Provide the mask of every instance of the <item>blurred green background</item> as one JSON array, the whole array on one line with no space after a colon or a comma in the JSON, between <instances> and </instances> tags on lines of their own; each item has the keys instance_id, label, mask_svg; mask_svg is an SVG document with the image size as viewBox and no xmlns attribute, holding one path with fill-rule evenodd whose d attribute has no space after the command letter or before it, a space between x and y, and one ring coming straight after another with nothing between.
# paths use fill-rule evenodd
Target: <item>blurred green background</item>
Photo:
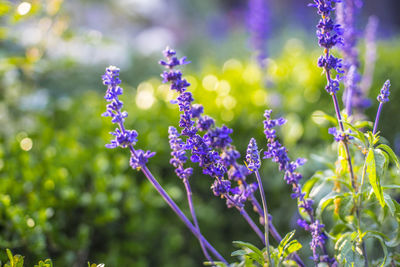
<instances>
[{"instance_id":1,"label":"blurred green background","mask_svg":"<svg viewBox=\"0 0 400 267\"><path fill-rule=\"evenodd\" d=\"M121 149L109 150L103 146L110 140L109 133L114 127L108 119L100 116L105 109L104 92L101 76L109 64L120 66L124 91L123 100L129 115L125 125L140 132L138 147L158 152L148 166L182 209L188 212L183 185L169 164L168 125L177 125L179 114L177 107L168 103L174 96L160 80L161 67L157 63L165 46L169 45L177 49L180 56L186 55L193 62L182 70L190 83L196 102L204 105L206 114L215 117L218 125L225 124L234 130L232 137L237 148L243 154L251 137L255 137L261 148L266 144L263 134L263 110L271 107L276 115L283 115L289 120L280 133L292 157L302 156L308 158L313 154L324 154L326 145L333 139L326 131L331 125L320 119L321 111L333 114L330 96L324 92L324 79L316 65L321 49L317 46L314 34L317 17L313 10L300 1L269 1L271 17L267 45L267 69L259 68L250 45L246 22L247 1L121 0L116 1L62 0L0 1L0 198L0 248L24 255L28 266L42 258L51 257L58 266L85 266L87 261L104 263L109 266L200 266L203 259L199 245L195 239L158 195L142 174L130 169L128 152ZM374 118L377 105L375 99L383 82L388 78L392 80L391 100L384 108L380 128L390 144L394 145L400 133L399 92L400 43L396 16L386 12L379 27L378 57L370 95L374 105L365 112L368 118ZM195 168L195 174L191 180L198 217L203 233L215 247L229 259L233 240L242 240L262 245L236 211L227 209L223 201L213 196L209 188L212 181ZM275 165L265 160L262 169L267 198L275 225L282 234L296 227L296 204ZM361 35L368 17L373 11L378 16L397 5L396 1L386 1L382 6L367 2L358 20ZM322 166L311 159L303 171L306 178ZM359 40L361 58L364 53L364 42ZM7 257L2 251L0 258L3 262ZM330 160L335 161L334 152Z\"/></svg>"}]
</instances>

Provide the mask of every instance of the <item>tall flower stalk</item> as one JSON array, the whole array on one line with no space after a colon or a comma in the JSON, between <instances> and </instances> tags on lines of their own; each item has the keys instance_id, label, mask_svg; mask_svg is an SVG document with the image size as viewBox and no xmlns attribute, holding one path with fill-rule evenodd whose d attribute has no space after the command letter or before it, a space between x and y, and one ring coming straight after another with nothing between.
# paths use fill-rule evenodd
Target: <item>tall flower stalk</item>
<instances>
[{"instance_id":1,"label":"tall flower stalk","mask_svg":"<svg viewBox=\"0 0 400 267\"><path fill-rule=\"evenodd\" d=\"M343 101L347 115L352 115L353 111L362 112L371 105L371 101L367 97L367 92L363 91L360 83L362 78L358 68L360 68L359 55L357 45L359 37L359 32L356 28L356 19L362 4L362 0L344 0L336 4L336 15L338 23L343 29L343 43L339 47L342 52L343 56L344 85Z\"/></svg>"},{"instance_id":2,"label":"tall flower stalk","mask_svg":"<svg viewBox=\"0 0 400 267\"><path fill-rule=\"evenodd\" d=\"M215 127L215 120L206 115L202 115L204 110L202 106L197 104L193 104L194 99L191 93L186 90L190 84L182 77L182 73L178 70L173 69L177 66L188 63L185 58L178 59L174 50L167 48L164 52L165 60L160 61L161 65L165 66L167 70L162 73L163 81L171 83L171 89L179 93L178 97L171 103L178 104L181 113L179 124L181 131L181 136L185 136L186 138L181 147L191 152L190 160L199 165L202 169L204 174L211 176L214 180L211 188L214 195L225 199L228 208L236 208L249 225L260 238L265 245L266 242L265 236L248 214L244 207L247 200L250 200L264 218L268 214L261 209L253 194L257 189L259 183L252 183L250 184L245 181L249 171L245 166L237 164L236 160L240 157L240 153L236 151L229 136L233 131L226 126ZM280 242L281 238L276 229L268 219L263 222L276 240ZM301 266L305 265L295 253L295 260ZM239 186L233 187L232 182L237 182ZM200 132L205 132L204 136L200 136Z\"/></svg>"},{"instance_id":3,"label":"tall flower stalk","mask_svg":"<svg viewBox=\"0 0 400 267\"><path fill-rule=\"evenodd\" d=\"M270 251L269 244L269 228L268 209L265 194L263 187L261 178L259 173L260 163L260 157L256 141L253 137L249 143L247 150L246 159L247 163L247 167L250 171L255 173L257 180L262 201L264 217L264 224L265 230L264 232L267 251L268 262L271 263Z\"/></svg>"},{"instance_id":4,"label":"tall flower stalk","mask_svg":"<svg viewBox=\"0 0 400 267\"><path fill-rule=\"evenodd\" d=\"M310 246L314 256L312 258L316 266L321 262L327 263L330 266L335 266L337 260L329 257L325 244L326 236L323 232L324 225L319 222L315 217L313 207L313 200L309 199L302 190L301 184L299 182L302 177L300 173L296 172L297 168L305 163L305 159L299 158L295 161L291 161L287 154L287 150L277 139L275 127L283 125L287 121L283 118L273 119L271 117L271 110L266 110L264 114L265 119L264 122L264 133L268 142L267 149L264 153L264 159L268 158L279 164L279 170L283 172L286 183L292 186L292 192L291 197L298 200L300 209L308 215L310 223L303 219L298 219L298 224L306 230L310 232L312 236ZM319 254L317 250L318 246L322 251L322 255Z\"/></svg>"},{"instance_id":5,"label":"tall flower stalk","mask_svg":"<svg viewBox=\"0 0 400 267\"><path fill-rule=\"evenodd\" d=\"M112 122L118 126L115 131L110 133L115 137L110 144L106 145L107 148L115 148L117 147L128 148L131 154L130 165L134 170L141 170L146 177L153 186L177 215L197 238L216 258L225 263L227 263L225 259L218 252L201 234L198 230L184 214L155 178L147 167L146 165L149 158L153 157L156 154L153 152L133 149L136 143L138 134L135 130L126 130L124 123L125 118L128 116L127 112L121 110L123 105L118 96L122 94L123 90L119 85L121 82L119 78L119 69L113 65L107 68L105 73L102 78L103 80L103 84L107 86L107 90L105 98L108 103L107 110L103 115L103 116L112 118Z\"/></svg>"},{"instance_id":6,"label":"tall flower stalk","mask_svg":"<svg viewBox=\"0 0 400 267\"><path fill-rule=\"evenodd\" d=\"M351 156L348 144L349 144L349 139L345 132L344 126L336 93L339 89L340 74L344 73L341 59L334 57L331 53L332 48L339 44L343 45L343 27L339 24L335 24L331 17L331 12L335 10L333 4L341 2L341 0L314 0L314 4L309 4L317 9L317 13L322 17L317 25L318 30L317 31L318 42L320 46L324 48L324 54L318 59L318 66L322 68L326 75L327 83L325 89L332 97L333 102L340 130L344 138L339 139L345 149L345 154L353 190L353 194L357 191L356 180L352 164ZM360 211L361 207L361 203L357 203L356 198L353 197L356 215L358 223L358 228L360 227L361 219ZM366 251L365 242L361 241L361 245L366 267L368 266L368 259ZM338 73L334 79L331 75L332 70L334 70Z\"/></svg>"}]
</instances>

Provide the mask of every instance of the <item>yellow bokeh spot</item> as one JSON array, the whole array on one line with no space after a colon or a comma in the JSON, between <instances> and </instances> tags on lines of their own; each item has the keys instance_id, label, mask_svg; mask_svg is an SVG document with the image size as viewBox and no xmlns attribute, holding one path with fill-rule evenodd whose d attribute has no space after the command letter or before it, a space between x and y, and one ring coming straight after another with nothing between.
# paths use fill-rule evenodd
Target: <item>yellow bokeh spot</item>
<instances>
[{"instance_id":1,"label":"yellow bokeh spot","mask_svg":"<svg viewBox=\"0 0 400 267\"><path fill-rule=\"evenodd\" d=\"M221 80L218 84L217 88L216 90L219 96L223 96L228 95L231 89L231 87L228 81L224 80Z\"/></svg>"},{"instance_id":2,"label":"yellow bokeh spot","mask_svg":"<svg viewBox=\"0 0 400 267\"><path fill-rule=\"evenodd\" d=\"M35 226L35 222L32 218L28 218L26 222L28 227L33 228Z\"/></svg>"},{"instance_id":3,"label":"yellow bokeh spot","mask_svg":"<svg viewBox=\"0 0 400 267\"><path fill-rule=\"evenodd\" d=\"M252 102L257 106L262 106L266 105L267 101L267 92L264 90L260 89L256 91L252 94Z\"/></svg>"},{"instance_id":4,"label":"yellow bokeh spot","mask_svg":"<svg viewBox=\"0 0 400 267\"><path fill-rule=\"evenodd\" d=\"M321 125L325 124L326 123L326 119L324 118L325 114L323 111L317 110L312 113L312 119L316 124Z\"/></svg>"},{"instance_id":5,"label":"yellow bokeh spot","mask_svg":"<svg viewBox=\"0 0 400 267\"><path fill-rule=\"evenodd\" d=\"M206 75L203 79L202 81L202 85L205 89L209 91L215 91L218 85L218 78L216 76L212 75Z\"/></svg>"},{"instance_id":6,"label":"yellow bokeh spot","mask_svg":"<svg viewBox=\"0 0 400 267\"><path fill-rule=\"evenodd\" d=\"M151 108L155 101L154 92L154 88L151 84L147 82L142 82L144 83L139 84L137 89L136 100L136 104L139 109L143 109L144 110Z\"/></svg>"},{"instance_id":7,"label":"yellow bokeh spot","mask_svg":"<svg viewBox=\"0 0 400 267\"><path fill-rule=\"evenodd\" d=\"M262 74L261 73L260 69L254 64L249 64L244 70L242 76L245 81L249 84L253 84L259 82L261 79Z\"/></svg>"},{"instance_id":8,"label":"yellow bokeh spot","mask_svg":"<svg viewBox=\"0 0 400 267\"><path fill-rule=\"evenodd\" d=\"M27 14L31 9L31 3L26 2L22 2L22 3L18 5L17 10L18 14L22 15L22 16Z\"/></svg>"},{"instance_id":9,"label":"yellow bokeh spot","mask_svg":"<svg viewBox=\"0 0 400 267\"><path fill-rule=\"evenodd\" d=\"M229 95L227 96L225 96L222 101L223 106L228 110L229 110L233 109L236 105L237 102L235 98Z\"/></svg>"},{"instance_id":10,"label":"yellow bokeh spot","mask_svg":"<svg viewBox=\"0 0 400 267\"><path fill-rule=\"evenodd\" d=\"M226 61L223 66L223 72L229 71L230 70L234 70L241 71L243 67L242 63L239 60L235 59L230 59Z\"/></svg>"},{"instance_id":11,"label":"yellow bokeh spot","mask_svg":"<svg viewBox=\"0 0 400 267\"><path fill-rule=\"evenodd\" d=\"M33 145L33 143L31 139L27 137L23 138L20 142L20 146L22 150L27 151L31 150Z\"/></svg>"}]
</instances>

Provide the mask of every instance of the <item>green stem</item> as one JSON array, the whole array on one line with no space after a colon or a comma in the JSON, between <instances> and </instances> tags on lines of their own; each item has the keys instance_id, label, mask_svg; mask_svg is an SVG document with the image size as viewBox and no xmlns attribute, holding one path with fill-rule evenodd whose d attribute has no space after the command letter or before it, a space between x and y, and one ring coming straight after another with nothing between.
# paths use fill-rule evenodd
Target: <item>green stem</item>
<instances>
[{"instance_id":1,"label":"green stem","mask_svg":"<svg viewBox=\"0 0 400 267\"><path fill-rule=\"evenodd\" d=\"M264 216L264 220L265 232L264 230L266 248L268 260L269 264L271 264L270 250L269 245L269 224L268 211L267 204L261 178L258 170L256 170L255 173L259 187L261 197L263 206Z\"/></svg>"}]
</instances>

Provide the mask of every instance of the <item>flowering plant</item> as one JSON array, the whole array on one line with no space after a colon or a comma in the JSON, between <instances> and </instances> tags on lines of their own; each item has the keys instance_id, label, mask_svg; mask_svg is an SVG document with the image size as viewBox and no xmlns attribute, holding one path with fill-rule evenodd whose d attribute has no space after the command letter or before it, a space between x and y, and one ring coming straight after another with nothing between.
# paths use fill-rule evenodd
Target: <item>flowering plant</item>
<instances>
[{"instance_id":1,"label":"flowering plant","mask_svg":"<svg viewBox=\"0 0 400 267\"><path fill-rule=\"evenodd\" d=\"M106 148L127 147L130 152L130 167L142 172L167 203L196 237L207 261L206 265L231 266L310 266L310 260L317 266L382 266L399 264L400 231L398 225L400 218L400 205L389 194L400 187L388 174L390 162L400 167L398 159L392 150L380 137L378 126L383 104L389 101L390 81L385 82L377 98L380 103L373 126L360 115L366 106L360 86L357 69L357 55L354 51L356 42L352 38L352 20L344 20L343 26L335 22L332 15L336 5L347 16L354 14L354 1L324 0L314 0L313 4L321 18L317 26L318 43L324 50L317 63L326 76L326 92L331 95L336 117L325 116L336 125L328 130L334 137L338 158L336 163L325 162L327 168L319 171L305 182L298 169L307 162L302 158L292 160L287 149L278 138L277 128L287 122L284 118L274 118L272 110L267 109L264 114L264 133L267 141L260 149L255 139L250 137L244 164L239 163L241 156L234 145L231 136L233 130L224 125L219 127L214 119L204 113L204 107L194 102L189 83L177 68L189 63L185 57L179 58L174 50L167 48L164 52L165 59L158 62L167 69L161 74L164 83L170 83L170 88L178 96L170 103L178 105L180 113L179 129L172 126L168 129L171 152L170 162L185 188L191 216L191 220L186 216L158 182L148 167L149 160L156 153L136 148L138 133L134 130L126 130L124 122L128 114L122 110L123 104L118 97L124 92L120 86L119 69L113 66L108 67L103 77L103 82L107 87L105 98L109 103L103 116L110 117L117 128L111 134L115 137ZM189 160L200 167L204 175L211 177L210 187L214 195L224 200L228 208L235 208L264 244L263 248L241 241L233 242L240 249L232 253L239 261L231 264L202 236L193 201L190 180L194 170L186 165ZM259 171L261 164L260 150L264 150L262 159L270 159L277 164L284 180L292 189L291 197L297 200L298 210L298 226L310 233L311 241L302 243L295 239L295 229L282 237L278 232L268 211L267 200L263 187L263 180ZM344 95L345 112L341 111L337 95L344 76L346 91ZM332 49L339 45L343 50L344 60L332 55ZM310 249L312 256L308 259L300 256L300 249ZM249 206L258 215L259 223L255 222L249 214ZM378 253L373 248L377 244L381 245L382 253Z\"/></svg>"}]
</instances>

